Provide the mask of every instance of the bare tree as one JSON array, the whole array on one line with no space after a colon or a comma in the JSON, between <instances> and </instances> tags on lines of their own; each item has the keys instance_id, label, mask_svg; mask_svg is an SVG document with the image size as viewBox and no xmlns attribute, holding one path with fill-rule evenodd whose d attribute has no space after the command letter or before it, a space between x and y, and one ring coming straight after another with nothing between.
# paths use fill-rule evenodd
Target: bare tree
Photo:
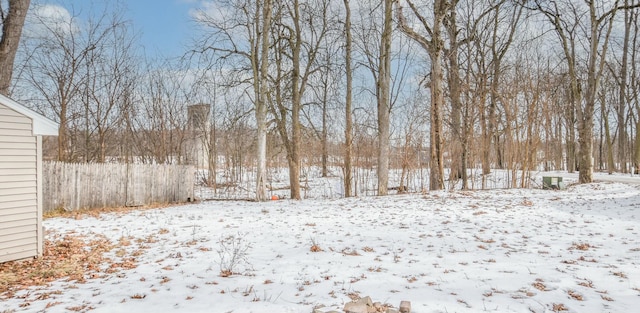
<instances>
[{"instance_id":1,"label":"bare tree","mask_svg":"<svg viewBox=\"0 0 640 313\"><path fill-rule=\"evenodd\" d=\"M583 4L567 1L550 2L539 0L525 1L529 8L539 11L545 16L547 21L553 26L553 30L559 40L568 68L568 77L570 81L570 87L571 101L577 109L579 142L579 183L591 183L593 179L593 133L595 104L600 81L605 63L606 54L613 25L613 19L618 10L637 8L640 4L630 5L621 5L619 0L610 5L594 0L585 0ZM576 54L580 46L584 46L586 61L582 64ZM578 69L581 65L586 69L586 86L582 86L583 77L579 75ZM584 34L579 34L579 30L584 30Z\"/></svg>"},{"instance_id":2,"label":"bare tree","mask_svg":"<svg viewBox=\"0 0 640 313\"><path fill-rule=\"evenodd\" d=\"M375 159L376 185L371 186L380 195L388 194L389 170L393 162L391 160L393 132L395 125L391 121L394 105L405 96L410 85L406 82L416 60L411 59L412 54L411 42L407 42L405 37L390 37L389 50L385 51L383 36L385 32L385 19L386 9L384 1L372 0L362 2L356 7L359 14L356 18L352 28L353 39L352 69L355 77L368 73L372 76L356 80L356 85L351 88L359 101L351 104L356 107L351 111L353 115L358 110L362 109L368 112L377 111L374 119L360 119L365 125L355 125L359 130L375 131L376 147L373 151L376 155ZM396 66L391 66L387 69L383 68L387 59ZM369 152L368 142L359 146L368 148L359 150ZM356 137L369 140L368 132L364 137L354 134ZM358 163L355 159L365 156L354 154L354 162ZM393 31L393 24L387 31ZM384 88L388 89L382 92Z\"/></svg>"},{"instance_id":3,"label":"bare tree","mask_svg":"<svg viewBox=\"0 0 640 313\"><path fill-rule=\"evenodd\" d=\"M451 8L444 21L448 46L443 50L446 57L446 76L448 91L450 102L450 112L447 124L451 132L448 143L449 153L451 160L449 180L452 187L460 178L462 181L462 189L468 189L467 170L467 164L469 151L468 142L469 135L466 130L473 129L467 125L463 115L464 115L468 105L467 101L463 101L463 93L465 88L461 76L460 54L462 48L470 44L476 33L475 28L477 24L487 13L483 13L476 17L473 16L473 3L465 3L469 8L464 21L459 21L456 7L458 6L459 0L451 0L450 4Z\"/></svg>"},{"instance_id":4,"label":"bare tree","mask_svg":"<svg viewBox=\"0 0 640 313\"><path fill-rule=\"evenodd\" d=\"M626 120L628 101L628 94L627 96L629 65L630 39L633 22L632 21L635 17L630 10L624 10L624 32L622 52L620 74L618 82L619 90L619 96L617 105L618 131L618 159L621 165L622 172L628 172L627 143L627 125ZM629 0L624 0L624 5L629 6Z\"/></svg>"},{"instance_id":5,"label":"bare tree","mask_svg":"<svg viewBox=\"0 0 640 313\"><path fill-rule=\"evenodd\" d=\"M133 53L134 38L127 31L129 25L125 23L121 13L117 12L113 16L97 22L108 25L101 35L103 39L95 40L94 49L88 52L86 60L86 76L82 100L84 105L85 131L96 136L87 136L86 149L90 147L90 141L96 143L94 158L89 157L89 149L85 154L85 161L93 159L98 162L105 162L109 151L108 142L117 135L116 130L122 129L123 121L123 112L127 111L126 105L132 104L131 99L135 85L136 78L136 57Z\"/></svg>"},{"instance_id":6,"label":"bare tree","mask_svg":"<svg viewBox=\"0 0 640 313\"><path fill-rule=\"evenodd\" d=\"M452 159L449 179L452 183L462 178L462 189L467 189L466 164L466 157L468 150L465 140L466 136L462 131L462 105L461 92L462 84L460 76L459 51L460 46L467 44L474 34L472 32L469 37L458 39L461 32L458 25L457 14L455 7L459 0L453 0L451 4L454 8L447 15L445 19L445 25L448 41L448 46L444 52L447 57L447 80L450 100L451 102L451 113L449 117L449 125L451 130L450 153Z\"/></svg>"},{"instance_id":7,"label":"bare tree","mask_svg":"<svg viewBox=\"0 0 640 313\"><path fill-rule=\"evenodd\" d=\"M248 82L250 84L255 116L257 132L256 157L257 161L256 188L256 200L261 201L266 201L267 135L267 101L269 90L268 81L269 77L269 50L271 46L271 33L273 4L272 0L253 1L237 0L220 3L225 10L217 11L215 15L205 11L199 11L197 21L203 25L207 34L196 45L194 52L201 54L212 52L218 56L217 61L224 62L226 66L231 66L230 70L246 74L231 86L243 85Z\"/></svg>"},{"instance_id":8,"label":"bare tree","mask_svg":"<svg viewBox=\"0 0 640 313\"><path fill-rule=\"evenodd\" d=\"M425 33L421 34L409 25L404 15L403 8L399 2L397 10L399 26L402 32L415 41L428 53L431 64L431 71L429 79L429 84L431 97L430 106L430 189L437 190L444 188L443 140L443 120L444 94L443 61L444 42L443 35L445 17L451 8L451 2L444 0L434 0L433 5L433 19L431 25L421 11L421 9L410 0L405 0L414 16Z\"/></svg>"},{"instance_id":9,"label":"bare tree","mask_svg":"<svg viewBox=\"0 0 640 313\"><path fill-rule=\"evenodd\" d=\"M378 79L376 83L377 97L378 127L378 162L377 166L378 184L378 195L384 196L388 194L389 167L390 141L390 116L391 107L390 103L391 83L391 53L392 31L392 10L393 0L384 0L383 29L380 40L379 69Z\"/></svg>"},{"instance_id":10,"label":"bare tree","mask_svg":"<svg viewBox=\"0 0 640 313\"><path fill-rule=\"evenodd\" d=\"M345 103L345 141L344 164L344 192L345 197L352 197L352 152L353 148L352 103L353 76L352 67L352 43L351 20L351 9L349 0L343 0L346 14L345 19L345 68L346 80Z\"/></svg>"},{"instance_id":11,"label":"bare tree","mask_svg":"<svg viewBox=\"0 0 640 313\"><path fill-rule=\"evenodd\" d=\"M42 98L44 107L39 109L48 112L54 112L60 124L58 138L58 160L68 161L77 157L76 145L71 145L69 129L71 123L83 116L82 109L80 105L83 92L89 86L88 82L87 61L91 53L104 39L114 25L108 25L99 18L96 23L91 23L81 32L77 30L77 25L80 21L76 17L68 20L60 19L50 19L40 16L36 16L38 23L45 32L35 39L32 48L34 52L30 52L31 57L27 66L26 78L29 84Z\"/></svg>"},{"instance_id":12,"label":"bare tree","mask_svg":"<svg viewBox=\"0 0 640 313\"><path fill-rule=\"evenodd\" d=\"M611 114L610 110L612 106L606 104L618 102L617 96L614 90L618 88L610 75L603 75L600 89L596 101L600 103L600 136L598 153L599 169L606 169L609 174L611 174L616 170L615 166L613 141L611 135L611 128L609 116ZM623 127L620 123L624 124L624 117L619 123L619 128Z\"/></svg>"},{"instance_id":13,"label":"bare tree","mask_svg":"<svg viewBox=\"0 0 640 313\"><path fill-rule=\"evenodd\" d=\"M399 124L401 139L401 146L399 147L398 156L394 156L394 160L398 159L400 163L401 173L398 188L397 186L398 193L406 192L412 187L417 190L422 190L422 186L412 186L414 182L411 178L412 172L421 171L421 151L428 122L428 115L424 108L424 104L422 100L422 92L419 87L411 98L406 99L402 110L398 110L399 119L403 121Z\"/></svg>"},{"instance_id":14,"label":"bare tree","mask_svg":"<svg viewBox=\"0 0 640 313\"><path fill-rule=\"evenodd\" d=\"M496 130L498 121L497 116L498 107L500 102L500 87L503 74L505 59L510 48L514 41L522 13L522 8L510 8L508 3L498 0L489 13L486 24L479 26L474 40L479 56L475 61L482 72L482 79L477 90L483 100L489 97L485 106L485 100L481 101L480 120L482 135L481 157L483 178L482 183L483 188L486 188L486 176L491 170L490 154L493 146L496 157L496 163L498 167L502 166L501 152L498 143L500 139Z\"/></svg>"},{"instance_id":15,"label":"bare tree","mask_svg":"<svg viewBox=\"0 0 640 313\"><path fill-rule=\"evenodd\" d=\"M636 172L640 172L640 109L639 96L637 90L640 90L640 72L638 66L638 54L640 51L639 33L640 35L640 13L637 9L632 12L631 26L633 35L632 38L631 43L630 66L631 64L630 72L628 92L627 94L629 98L628 101L630 105L630 111L635 110L635 114L629 114L631 127L630 132L633 132L633 128L635 125L635 140L632 141L632 147L630 147L633 166Z\"/></svg>"},{"instance_id":16,"label":"bare tree","mask_svg":"<svg viewBox=\"0 0 640 313\"><path fill-rule=\"evenodd\" d=\"M274 89L270 104L271 112L274 117L280 137L287 152L287 159L289 167L290 190L292 199L301 199L300 174L301 161L300 150L302 142L302 132L300 116L306 91L308 87L311 76L320 72L323 66L318 63L318 58L329 29L328 20L329 1L319 1L312 4L301 5L297 0L290 2L285 2L276 10L278 14L273 16L277 28L274 32L274 43L275 73L273 79ZM306 28L301 24L306 21Z\"/></svg>"},{"instance_id":17,"label":"bare tree","mask_svg":"<svg viewBox=\"0 0 640 313\"><path fill-rule=\"evenodd\" d=\"M8 9L3 8L4 1L0 1L0 23L2 27L2 33L0 39L0 94L9 95L13 71L15 57L18 49L23 27L27 13L30 4L30 0L8 0Z\"/></svg>"},{"instance_id":18,"label":"bare tree","mask_svg":"<svg viewBox=\"0 0 640 313\"><path fill-rule=\"evenodd\" d=\"M312 77L310 77L308 84L309 91L305 97L305 103L302 108L302 112L307 122L303 127L310 127L320 142L320 154L321 176L328 177L330 172L331 148L335 142L331 139L336 135L335 117L332 113L337 106L338 98L343 90L341 88L343 72L341 60L334 57L340 53L343 47L330 44L339 39L339 31L332 29L331 36L326 36L322 45L324 47L318 52L317 63L317 69ZM315 161L310 163L315 164L316 157L312 154L309 159ZM309 152L313 149L306 149L303 144L303 151Z\"/></svg>"},{"instance_id":19,"label":"bare tree","mask_svg":"<svg viewBox=\"0 0 640 313\"><path fill-rule=\"evenodd\" d=\"M257 11L261 9L260 19L256 21L255 29L255 33L260 35L257 41L251 46L251 60L254 77L254 83L255 103L257 130L257 155L256 194L257 201L266 201L266 145L267 141L266 137L267 133L267 99L268 91L267 87L268 71L268 50L270 45L269 40L269 30L271 26L272 0L265 0L260 7L259 1L256 1Z\"/></svg>"},{"instance_id":20,"label":"bare tree","mask_svg":"<svg viewBox=\"0 0 640 313\"><path fill-rule=\"evenodd\" d=\"M188 87L185 82L185 74L179 75L179 71L173 70L175 66L167 62L159 64L160 68L156 68L150 65L145 66L145 74L140 77L136 86L136 105L127 106L125 111L120 111L124 116L125 122L131 141L135 143L131 149L131 154L139 157L140 161L146 163L169 164L175 163L182 164L184 159L184 146L188 138L187 130L188 126L187 107L190 99L185 97Z\"/></svg>"}]
</instances>

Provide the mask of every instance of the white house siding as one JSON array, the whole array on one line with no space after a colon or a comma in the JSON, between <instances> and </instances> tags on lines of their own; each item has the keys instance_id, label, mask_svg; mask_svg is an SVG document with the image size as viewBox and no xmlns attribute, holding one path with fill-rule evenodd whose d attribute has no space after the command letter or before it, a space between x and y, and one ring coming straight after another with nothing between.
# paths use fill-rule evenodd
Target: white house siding
<instances>
[{"instance_id":1,"label":"white house siding","mask_svg":"<svg viewBox=\"0 0 640 313\"><path fill-rule=\"evenodd\" d=\"M38 149L41 143L40 138L33 134L32 120L0 103L0 263L12 260L37 256L43 247L40 240L41 223L38 209L38 164L42 161L38 157Z\"/></svg>"}]
</instances>

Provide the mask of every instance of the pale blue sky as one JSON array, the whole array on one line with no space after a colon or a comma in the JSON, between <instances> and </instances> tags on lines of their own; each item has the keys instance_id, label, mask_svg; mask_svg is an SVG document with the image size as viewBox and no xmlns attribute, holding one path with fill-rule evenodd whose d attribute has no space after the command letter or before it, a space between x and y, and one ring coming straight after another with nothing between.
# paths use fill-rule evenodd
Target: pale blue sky
<instances>
[{"instance_id":1,"label":"pale blue sky","mask_svg":"<svg viewBox=\"0 0 640 313\"><path fill-rule=\"evenodd\" d=\"M173 57L181 55L192 38L194 31L194 26L188 11L198 6L197 1L179 0L128 0L123 3L128 7L127 15L131 20L136 30L140 35L140 43L145 48L147 55L155 55L157 52L164 56Z\"/></svg>"},{"instance_id":2,"label":"pale blue sky","mask_svg":"<svg viewBox=\"0 0 640 313\"><path fill-rule=\"evenodd\" d=\"M100 15L106 6L117 6L124 7L125 19L130 20L133 26L133 30L138 35L139 43L144 49L147 56L172 57L178 57L182 55L194 36L195 27L190 15L190 11L194 10L202 5L203 0L122 0L118 1L110 0L34 0L31 5L53 5L62 7L71 14L81 18L91 15Z\"/></svg>"}]
</instances>

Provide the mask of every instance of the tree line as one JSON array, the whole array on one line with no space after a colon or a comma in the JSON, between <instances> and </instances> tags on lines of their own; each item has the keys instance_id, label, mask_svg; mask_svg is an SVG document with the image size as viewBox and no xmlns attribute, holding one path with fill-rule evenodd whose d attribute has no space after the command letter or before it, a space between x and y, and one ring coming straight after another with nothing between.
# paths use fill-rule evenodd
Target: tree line
<instances>
[{"instance_id":1,"label":"tree line","mask_svg":"<svg viewBox=\"0 0 640 313\"><path fill-rule=\"evenodd\" d=\"M512 171L557 170L578 171L580 183L592 182L593 170L628 173L640 167L639 45L639 0L594 1L486 0L217 0L193 13L194 35L180 59L149 59L140 52L138 40L125 16L126 5L112 5L90 17L42 14L40 5L32 5L14 61L3 47L16 36L10 17L30 6L27 0L2 1L3 36L0 45L0 61L14 63L13 72L0 74L2 91L26 103L60 123L59 137L48 141L48 156L61 161L173 163L189 162L185 152L195 136L186 108L195 104L208 104L209 127L198 136L208 151L208 168L223 172L229 180L240 180L243 172L255 171L256 199L265 200L269 168L287 166L292 199L301 199L301 168L316 164L324 175L342 175L345 196L356 196L354 176L358 169L375 169L378 195L386 195L390 187L405 191L411 172L428 167L429 184L424 189L436 190L456 186L466 189L476 168L486 189L486 176L498 168ZM525 187L528 183L526 175L512 175L511 187ZM389 186L389 171L400 171L399 186ZM218 184L213 174L206 183Z\"/></svg>"}]
</instances>

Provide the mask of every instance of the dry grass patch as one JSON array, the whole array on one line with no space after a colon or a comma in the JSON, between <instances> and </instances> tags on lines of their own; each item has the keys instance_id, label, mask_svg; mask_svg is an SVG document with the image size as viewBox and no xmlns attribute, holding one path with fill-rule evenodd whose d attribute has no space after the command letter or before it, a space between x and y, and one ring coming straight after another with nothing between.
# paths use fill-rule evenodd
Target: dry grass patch
<instances>
[{"instance_id":1,"label":"dry grass patch","mask_svg":"<svg viewBox=\"0 0 640 313\"><path fill-rule=\"evenodd\" d=\"M87 217L98 217L102 214L107 213L115 213L124 214L136 211L141 211L165 208L168 207L182 205L185 203L174 203L170 204L166 203L155 203L157 204L144 205L146 206L128 207L103 208L68 210L62 207L42 213L44 218L53 218L58 217L80 219Z\"/></svg>"}]
</instances>

